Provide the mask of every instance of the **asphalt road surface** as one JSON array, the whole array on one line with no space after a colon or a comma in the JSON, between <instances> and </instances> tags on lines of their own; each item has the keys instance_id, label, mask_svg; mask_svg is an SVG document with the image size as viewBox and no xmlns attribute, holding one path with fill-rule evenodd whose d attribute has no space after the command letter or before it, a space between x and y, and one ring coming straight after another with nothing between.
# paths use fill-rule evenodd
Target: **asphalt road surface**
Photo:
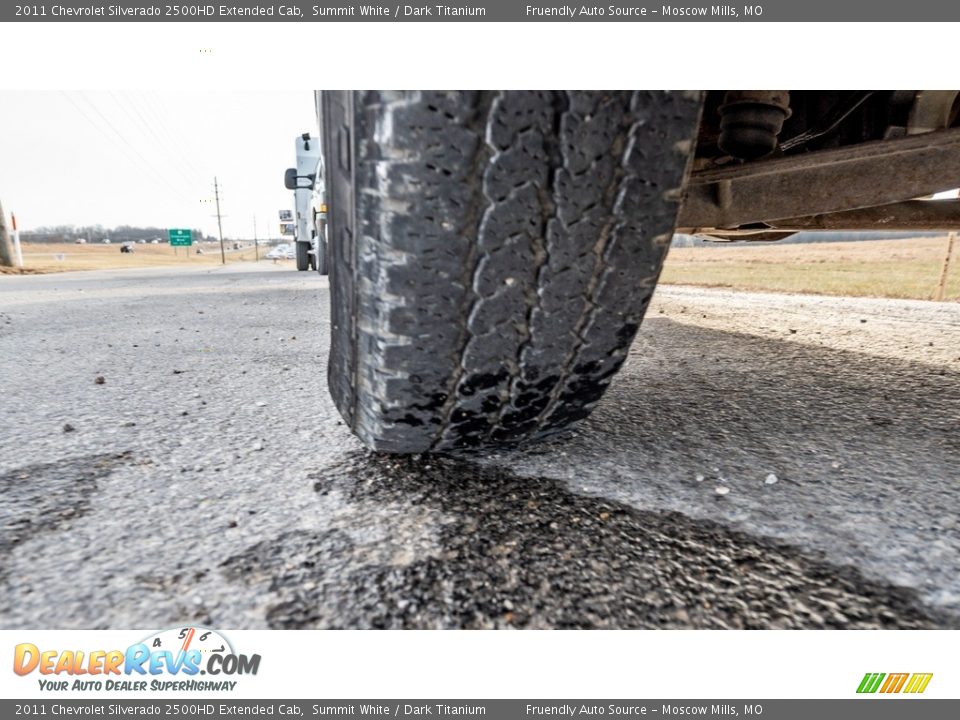
<instances>
[{"instance_id":1,"label":"asphalt road surface","mask_svg":"<svg viewBox=\"0 0 960 720\"><path fill-rule=\"evenodd\" d=\"M803 297L663 287L621 373L591 419L546 444L483 456L379 456L364 450L341 423L324 386L329 327L327 282L317 276L263 263L217 269L120 271L0 278L0 626L17 627L167 627L188 621L221 628L460 627L926 628L960 627L960 304Z\"/></svg>"}]
</instances>

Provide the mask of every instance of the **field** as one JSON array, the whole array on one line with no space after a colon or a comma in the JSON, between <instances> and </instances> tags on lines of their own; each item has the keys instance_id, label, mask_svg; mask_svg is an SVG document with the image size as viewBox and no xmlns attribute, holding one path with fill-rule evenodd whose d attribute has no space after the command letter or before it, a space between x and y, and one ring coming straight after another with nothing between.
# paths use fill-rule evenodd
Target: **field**
<instances>
[{"instance_id":1,"label":"field","mask_svg":"<svg viewBox=\"0 0 960 720\"><path fill-rule=\"evenodd\" d=\"M188 248L174 248L166 244L150 244L136 245L133 253L121 253L119 244L22 244L25 273L40 273L83 270L149 267L178 265L191 266L206 264L221 264L219 243L201 243ZM252 244L240 250L226 250L226 263L241 262L254 262L255 252ZM269 248L263 246L258 249L261 260ZM203 254L196 254L197 247L203 249Z\"/></svg>"},{"instance_id":2,"label":"field","mask_svg":"<svg viewBox=\"0 0 960 720\"><path fill-rule=\"evenodd\" d=\"M750 245L730 245L722 244L700 247L671 249L660 280L665 283L752 290L848 296L930 299L938 282L947 246L947 238L925 238L783 245L758 242ZM955 246L945 294L945 299L960 300L960 241Z\"/></svg>"},{"instance_id":3,"label":"field","mask_svg":"<svg viewBox=\"0 0 960 720\"><path fill-rule=\"evenodd\" d=\"M691 248L672 248L661 276L664 283L751 290L850 296L931 299L939 278L946 249L946 237L784 245L775 243L721 244ZM221 262L219 244L204 244L188 248L173 248L168 245L136 245L133 254L120 253L120 244L23 244L25 273L183 265L216 265ZM944 296L952 300L960 299L960 246L957 242ZM254 248L249 246L239 250L227 250L227 263L255 261ZM261 261L268 248L260 247ZM197 247L202 248L203 254L196 254Z\"/></svg>"}]
</instances>

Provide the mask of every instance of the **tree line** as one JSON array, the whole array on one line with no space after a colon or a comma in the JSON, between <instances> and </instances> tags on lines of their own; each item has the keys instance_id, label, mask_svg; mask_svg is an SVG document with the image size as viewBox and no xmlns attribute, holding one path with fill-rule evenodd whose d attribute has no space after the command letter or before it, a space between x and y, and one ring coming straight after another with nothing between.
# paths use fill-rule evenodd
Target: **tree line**
<instances>
[{"instance_id":1,"label":"tree line","mask_svg":"<svg viewBox=\"0 0 960 720\"><path fill-rule=\"evenodd\" d=\"M57 226L42 226L30 231L21 231L21 239L26 242L39 243L72 243L82 239L89 243L96 243L108 238L112 242L120 242L159 239L162 243L168 240L167 228L148 226L138 226L122 225L112 228L107 228L101 225L78 226L70 225L59 225ZM199 229L193 229L193 240L197 242L204 240L213 240L212 236L205 236Z\"/></svg>"}]
</instances>

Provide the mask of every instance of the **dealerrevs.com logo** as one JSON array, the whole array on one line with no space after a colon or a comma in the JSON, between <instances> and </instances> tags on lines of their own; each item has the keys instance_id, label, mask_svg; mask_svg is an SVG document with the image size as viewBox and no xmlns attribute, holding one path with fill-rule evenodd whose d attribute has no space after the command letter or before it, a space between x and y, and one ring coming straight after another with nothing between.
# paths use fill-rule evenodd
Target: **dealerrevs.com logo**
<instances>
[{"instance_id":1,"label":"dealerrevs.com logo","mask_svg":"<svg viewBox=\"0 0 960 720\"><path fill-rule=\"evenodd\" d=\"M857 689L857 694L872 694L876 693L887 694L920 694L924 692L933 677L932 673L868 673L864 675Z\"/></svg>"},{"instance_id":2,"label":"dealerrevs.com logo","mask_svg":"<svg viewBox=\"0 0 960 720\"><path fill-rule=\"evenodd\" d=\"M124 650L107 650L45 649L28 642L15 645L13 670L17 675L26 677L36 674L40 689L46 691L108 691L131 692L158 691L233 691L239 681L234 677L257 674L261 659L259 654L248 655L236 653L230 642L217 631L196 627L184 627L159 632L129 646Z\"/></svg>"}]
</instances>

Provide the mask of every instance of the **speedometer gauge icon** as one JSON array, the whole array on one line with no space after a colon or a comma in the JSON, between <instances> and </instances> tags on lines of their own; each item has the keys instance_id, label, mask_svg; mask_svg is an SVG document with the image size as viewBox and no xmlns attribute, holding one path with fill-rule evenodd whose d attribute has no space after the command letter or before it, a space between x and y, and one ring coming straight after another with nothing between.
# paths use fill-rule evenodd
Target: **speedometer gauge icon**
<instances>
[{"instance_id":1,"label":"speedometer gauge icon","mask_svg":"<svg viewBox=\"0 0 960 720\"><path fill-rule=\"evenodd\" d=\"M165 630L147 637L142 641L153 651L169 651L175 656L193 650L199 651L205 657L216 653L235 654L230 641L220 633L211 629L193 626L176 628Z\"/></svg>"}]
</instances>

